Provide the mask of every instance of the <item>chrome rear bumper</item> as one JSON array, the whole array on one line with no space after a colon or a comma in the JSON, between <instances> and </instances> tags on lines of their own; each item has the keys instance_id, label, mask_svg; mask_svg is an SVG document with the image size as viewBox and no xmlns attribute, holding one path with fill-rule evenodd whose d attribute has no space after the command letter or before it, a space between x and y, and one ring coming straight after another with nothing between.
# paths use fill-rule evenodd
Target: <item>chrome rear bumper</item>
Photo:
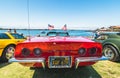
<instances>
[{"instance_id":1,"label":"chrome rear bumper","mask_svg":"<svg viewBox=\"0 0 120 78\"><path fill-rule=\"evenodd\" d=\"M105 60L109 60L109 58L102 56L103 57L98 58L100 57L79 57L75 59L75 68L78 68L79 63L82 62L95 62ZM27 59L29 58L25 59L22 59L24 58L17 60L19 59L12 58L11 59L10 58L8 62L15 62L24 63L28 63L35 62L42 63L43 68L45 68L45 58L36 58L38 59L32 58Z\"/></svg>"},{"instance_id":2,"label":"chrome rear bumper","mask_svg":"<svg viewBox=\"0 0 120 78\"><path fill-rule=\"evenodd\" d=\"M110 59L104 56L101 57L100 58L98 57L80 57L76 58L75 63L75 67L77 68L80 62L94 62L101 61L108 60Z\"/></svg>"},{"instance_id":3,"label":"chrome rear bumper","mask_svg":"<svg viewBox=\"0 0 120 78\"><path fill-rule=\"evenodd\" d=\"M45 58L36 58L38 59L33 58L21 59L17 60L19 59L12 58L7 61L11 63L12 62L27 63L36 62L41 63L43 68L45 68Z\"/></svg>"}]
</instances>

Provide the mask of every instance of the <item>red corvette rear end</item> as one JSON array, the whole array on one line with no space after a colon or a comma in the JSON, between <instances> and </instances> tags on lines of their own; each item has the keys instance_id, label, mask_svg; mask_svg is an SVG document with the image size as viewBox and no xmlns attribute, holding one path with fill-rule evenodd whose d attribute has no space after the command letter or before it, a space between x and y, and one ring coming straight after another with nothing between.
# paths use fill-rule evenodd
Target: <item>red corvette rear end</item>
<instances>
[{"instance_id":1,"label":"red corvette rear end","mask_svg":"<svg viewBox=\"0 0 120 78\"><path fill-rule=\"evenodd\" d=\"M90 40L82 37L63 37L58 36L54 37L37 37L33 38L29 41L26 41L17 45L16 48L16 52L15 50L14 56L15 58L10 59L9 62L19 62L21 64L25 66L34 67L41 67L46 68L44 67L55 68L69 68L73 67L73 66L77 68L79 66L86 66L91 65L100 60L104 60L107 58L103 58L102 55L102 48L101 44Z\"/></svg>"}]
</instances>

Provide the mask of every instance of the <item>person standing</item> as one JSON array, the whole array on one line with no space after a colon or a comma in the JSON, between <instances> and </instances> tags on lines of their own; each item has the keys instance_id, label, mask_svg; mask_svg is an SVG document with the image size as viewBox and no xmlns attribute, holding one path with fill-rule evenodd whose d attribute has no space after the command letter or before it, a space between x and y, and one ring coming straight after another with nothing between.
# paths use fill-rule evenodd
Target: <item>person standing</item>
<instances>
[{"instance_id":1,"label":"person standing","mask_svg":"<svg viewBox=\"0 0 120 78\"><path fill-rule=\"evenodd\" d=\"M14 33L17 33L16 29L14 29Z\"/></svg>"},{"instance_id":2,"label":"person standing","mask_svg":"<svg viewBox=\"0 0 120 78\"><path fill-rule=\"evenodd\" d=\"M100 34L100 32L98 31L96 31L95 36L95 40Z\"/></svg>"},{"instance_id":3,"label":"person standing","mask_svg":"<svg viewBox=\"0 0 120 78\"><path fill-rule=\"evenodd\" d=\"M11 29L7 29L9 30L7 32L11 33Z\"/></svg>"}]
</instances>

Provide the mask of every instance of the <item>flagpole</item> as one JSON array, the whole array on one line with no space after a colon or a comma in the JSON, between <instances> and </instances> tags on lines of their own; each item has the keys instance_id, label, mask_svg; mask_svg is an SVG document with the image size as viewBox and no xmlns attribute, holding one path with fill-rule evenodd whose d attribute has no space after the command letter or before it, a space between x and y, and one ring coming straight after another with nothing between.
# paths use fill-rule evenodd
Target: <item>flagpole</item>
<instances>
[{"instance_id":1,"label":"flagpole","mask_svg":"<svg viewBox=\"0 0 120 78\"><path fill-rule=\"evenodd\" d=\"M29 11L29 0L27 0L27 9L28 21L28 29L29 39L28 39L30 42L30 24Z\"/></svg>"}]
</instances>

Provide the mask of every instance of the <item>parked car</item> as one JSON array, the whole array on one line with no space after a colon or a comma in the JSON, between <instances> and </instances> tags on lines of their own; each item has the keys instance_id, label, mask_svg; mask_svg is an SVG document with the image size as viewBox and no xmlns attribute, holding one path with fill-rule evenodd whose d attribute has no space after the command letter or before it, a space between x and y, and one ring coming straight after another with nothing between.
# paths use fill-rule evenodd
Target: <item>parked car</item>
<instances>
[{"instance_id":1,"label":"parked car","mask_svg":"<svg viewBox=\"0 0 120 78\"><path fill-rule=\"evenodd\" d=\"M89 39L88 39L81 37L73 37L69 36L68 32L48 32L46 36L42 37L35 37L29 40L23 41L25 42L19 43L16 47L16 49L14 54L14 58L12 58L8 61L11 62L18 62L23 65L25 66L34 67L41 67L46 68L44 67L53 68L69 68L73 67L73 66L77 68L79 66L86 66L95 64L97 61L102 60L107 60L107 58L103 57L102 56L102 47L101 43L95 42Z\"/></svg>"},{"instance_id":2,"label":"parked car","mask_svg":"<svg viewBox=\"0 0 120 78\"><path fill-rule=\"evenodd\" d=\"M4 33L0 33L0 61L6 61L12 57L15 49L16 45L17 44L24 41L25 40L24 36L21 35L17 33L10 33L6 32Z\"/></svg>"},{"instance_id":3,"label":"parked car","mask_svg":"<svg viewBox=\"0 0 120 78\"><path fill-rule=\"evenodd\" d=\"M111 61L119 61L120 59L120 33L118 32L114 33L116 32L112 33L114 32L107 32L105 33L101 33L98 37L94 39L94 41L102 43L103 48L103 52L104 56L108 57Z\"/></svg>"}]
</instances>

